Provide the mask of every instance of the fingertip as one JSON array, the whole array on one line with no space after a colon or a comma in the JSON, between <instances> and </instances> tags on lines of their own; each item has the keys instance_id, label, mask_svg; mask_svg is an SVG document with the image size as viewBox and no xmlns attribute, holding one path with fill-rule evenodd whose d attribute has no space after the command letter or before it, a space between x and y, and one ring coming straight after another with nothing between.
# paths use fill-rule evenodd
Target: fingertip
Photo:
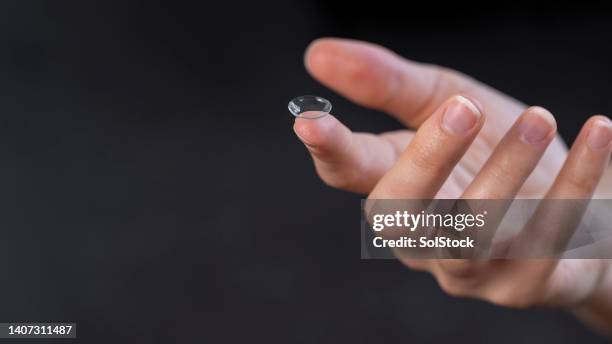
<instances>
[{"instance_id":1,"label":"fingertip","mask_svg":"<svg viewBox=\"0 0 612 344\"><path fill-rule=\"evenodd\" d=\"M317 119L300 118L296 118L293 127L295 133L302 142L308 146L313 147L319 147L324 146L329 142L333 132L340 124L334 116L330 115L325 116Z\"/></svg>"},{"instance_id":2,"label":"fingertip","mask_svg":"<svg viewBox=\"0 0 612 344\"><path fill-rule=\"evenodd\" d=\"M397 59L396 55L384 48L370 43L347 39L333 38L321 38L312 42L306 50L304 63L307 70L315 79L362 105L369 107L378 107L386 103L398 88Z\"/></svg>"},{"instance_id":3,"label":"fingertip","mask_svg":"<svg viewBox=\"0 0 612 344\"><path fill-rule=\"evenodd\" d=\"M312 66L320 64L326 57L326 51L328 45L334 41L330 38L318 38L311 42L307 47L304 54L304 64L307 70L312 74Z\"/></svg>"},{"instance_id":4,"label":"fingertip","mask_svg":"<svg viewBox=\"0 0 612 344\"><path fill-rule=\"evenodd\" d=\"M350 44L349 40L329 37L322 37L311 42L306 49L304 56L304 65L308 72L316 78L323 79L330 73L332 73L336 66L338 58L342 58L342 51L347 48L347 42L349 46Z\"/></svg>"},{"instance_id":5,"label":"fingertip","mask_svg":"<svg viewBox=\"0 0 612 344\"><path fill-rule=\"evenodd\" d=\"M612 122L608 117L601 115L597 115L591 117L587 123L588 127L587 140L586 138L587 144L592 150L597 151L601 151L608 150L612 141Z\"/></svg>"},{"instance_id":6,"label":"fingertip","mask_svg":"<svg viewBox=\"0 0 612 344\"><path fill-rule=\"evenodd\" d=\"M479 118L484 114L484 112L482 108L482 106L479 102L477 103L474 98L470 97L469 98L463 95L457 95L455 98L456 101L458 101L464 105L473 113Z\"/></svg>"},{"instance_id":7,"label":"fingertip","mask_svg":"<svg viewBox=\"0 0 612 344\"><path fill-rule=\"evenodd\" d=\"M455 136L467 137L475 135L480 129L484 123L484 115L478 107L469 99L461 95L457 95L450 98L436 111L441 114L440 124L445 133Z\"/></svg>"},{"instance_id":8,"label":"fingertip","mask_svg":"<svg viewBox=\"0 0 612 344\"><path fill-rule=\"evenodd\" d=\"M525 110L525 113L535 114L536 115L547 122L550 126L555 128L556 130L557 123L556 125L556 120L553 114L545 108L540 106L531 106Z\"/></svg>"},{"instance_id":9,"label":"fingertip","mask_svg":"<svg viewBox=\"0 0 612 344\"><path fill-rule=\"evenodd\" d=\"M482 114L486 113L482 104L476 97L466 94L461 93L456 96L466 99Z\"/></svg>"},{"instance_id":10,"label":"fingertip","mask_svg":"<svg viewBox=\"0 0 612 344\"><path fill-rule=\"evenodd\" d=\"M577 141L582 137L587 136L591 129L600 125L605 126L612 126L612 121L606 116L602 114L591 115L583 125L579 134Z\"/></svg>"},{"instance_id":11,"label":"fingertip","mask_svg":"<svg viewBox=\"0 0 612 344\"><path fill-rule=\"evenodd\" d=\"M306 50L304 60L306 70L316 79L323 83L333 82L337 78L339 69L342 76L342 69L348 64L352 64L348 59L354 58L348 49L347 45L343 43L343 40L334 38L319 38L311 43Z\"/></svg>"},{"instance_id":12,"label":"fingertip","mask_svg":"<svg viewBox=\"0 0 612 344\"><path fill-rule=\"evenodd\" d=\"M304 61L306 68L310 72L319 68L316 67L322 67L326 66L331 58L333 58L335 53L339 50L351 47L352 46L361 44L365 44L358 41L347 39L332 37L322 37L314 40L307 46L304 55Z\"/></svg>"},{"instance_id":13,"label":"fingertip","mask_svg":"<svg viewBox=\"0 0 612 344\"><path fill-rule=\"evenodd\" d=\"M542 142L550 142L557 132L557 121L555 120L555 116L546 109L539 106L531 106L524 111L519 123L519 131L521 135L521 139L525 142L532 144L538 144Z\"/></svg>"},{"instance_id":14,"label":"fingertip","mask_svg":"<svg viewBox=\"0 0 612 344\"><path fill-rule=\"evenodd\" d=\"M606 125L612 125L612 121L606 115L600 114L596 114L598 115L594 115L589 118L586 124L586 126L594 125L597 124L598 121L601 121L601 124Z\"/></svg>"}]
</instances>

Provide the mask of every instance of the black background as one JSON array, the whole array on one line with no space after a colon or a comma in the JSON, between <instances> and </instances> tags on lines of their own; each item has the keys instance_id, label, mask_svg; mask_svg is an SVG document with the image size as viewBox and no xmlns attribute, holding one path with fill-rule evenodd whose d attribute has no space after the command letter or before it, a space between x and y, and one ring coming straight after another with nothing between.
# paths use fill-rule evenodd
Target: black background
<instances>
[{"instance_id":1,"label":"black background","mask_svg":"<svg viewBox=\"0 0 612 344\"><path fill-rule=\"evenodd\" d=\"M113 343L141 341L150 343L237 342L360 343L468 341L478 343L528 341L538 343L604 342L567 313L554 310L510 311L477 301L455 299L445 295L429 275L412 272L392 261L360 261L359 256L359 196L330 189L317 179L307 153L291 131L292 119L285 108L289 99L300 94L319 94L332 100L335 114L355 130L381 131L400 127L385 115L355 106L315 82L304 72L302 54L313 38L332 35L375 41L411 58L457 68L529 104L544 105L556 115L562 136L571 141L588 115L611 112L611 16L597 5L565 9L516 5L494 10L470 4L454 7L378 1L365 4L332 1L302 2L285 0L273 2L202 2L188 5L127 2L1 2L0 11L0 321L76 321L80 342Z\"/></svg>"}]
</instances>

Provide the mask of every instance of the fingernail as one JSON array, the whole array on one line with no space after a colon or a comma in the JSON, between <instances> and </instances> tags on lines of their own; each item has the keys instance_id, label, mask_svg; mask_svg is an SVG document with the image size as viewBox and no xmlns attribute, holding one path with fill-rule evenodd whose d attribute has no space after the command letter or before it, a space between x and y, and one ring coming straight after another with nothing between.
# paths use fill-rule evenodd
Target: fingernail
<instances>
[{"instance_id":1,"label":"fingernail","mask_svg":"<svg viewBox=\"0 0 612 344\"><path fill-rule=\"evenodd\" d=\"M476 124L481 114L477 107L469 100L462 96L456 96L455 98L447 108L443 116L442 124L444 128L451 133L457 135L463 135L470 131Z\"/></svg>"},{"instance_id":2,"label":"fingernail","mask_svg":"<svg viewBox=\"0 0 612 344\"><path fill-rule=\"evenodd\" d=\"M524 116L519 126L519 131L521 139L526 143L534 145L543 142L555 128L555 121L553 116L547 111L543 109L532 109Z\"/></svg>"},{"instance_id":3,"label":"fingernail","mask_svg":"<svg viewBox=\"0 0 612 344\"><path fill-rule=\"evenodd\" d=\"M587 143L591 149L596 150L600 150L606 148L612 140L612 123L608 120L599 119L594 122L589 131L587 139Z\"/></svg>"}]
</instances>

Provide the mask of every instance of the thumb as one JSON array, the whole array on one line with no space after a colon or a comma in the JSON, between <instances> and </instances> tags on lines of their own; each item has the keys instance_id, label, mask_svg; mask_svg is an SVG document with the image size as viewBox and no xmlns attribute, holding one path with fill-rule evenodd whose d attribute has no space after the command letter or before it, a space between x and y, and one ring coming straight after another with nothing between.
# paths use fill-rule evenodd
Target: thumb
<instances>
[{"instance_id":1,"label":"thumb","mask_svg":"<svg viewBox=\"0 0 612 344\"><path fill-rule=\"evenodd\" d=\"M366 194L370 192L376 183L393 164L397 158L399 152L408 141L406 132L399 134L387 134L383 136L364 133L354 133L331 114L316 119L302 118L296 118L293 128L297 136L304 144L312 156L317 172L324 182L333 187L353 192ZM407 141L404 145L402 141Z\"/></svg>"}]
</instances>

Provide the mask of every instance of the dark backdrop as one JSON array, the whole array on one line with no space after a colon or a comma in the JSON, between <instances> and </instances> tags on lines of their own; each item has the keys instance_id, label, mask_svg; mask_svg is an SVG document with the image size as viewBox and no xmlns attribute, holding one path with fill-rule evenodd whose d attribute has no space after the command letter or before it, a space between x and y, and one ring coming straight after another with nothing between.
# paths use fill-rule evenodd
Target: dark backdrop
<instances>
[{"instance_id":1,"label":"dark backdrop","mask_svg":"<svg viewBox=\"0 0 612 344\"><path fill-rule=\"evenodd\" d=\"M548 310L512 311L476 301L455 299L444 295L430 276L409 271L393 261L360 261L358 196L332 190L317 180L307 153L292 133L292 120L285 107L289 99L300 94L321 94L334 102L334 113L354 129L378 131L397 128L398 124L382 114L356 107L316 83L305 73L302 60L303 49L314 37L334 35L375 41L411 58L458 68L526 102L547 107L557 116L561 134L570 141L589 114L611 112L611 16L598 6L573 9L514 7L492 10L468 4L455 8L380 1L364 4L331 1L305 2L282 0L274 2L244 1L201 2L197 5L155 4L148 2L1 2L0 12L0 321L77 321L80 342L113 343L141 341L150 343L299 342L361 343L469 341L475 343L531 341L537 343L603 342L566 313Z\"/></svg>"}]
</instances>

